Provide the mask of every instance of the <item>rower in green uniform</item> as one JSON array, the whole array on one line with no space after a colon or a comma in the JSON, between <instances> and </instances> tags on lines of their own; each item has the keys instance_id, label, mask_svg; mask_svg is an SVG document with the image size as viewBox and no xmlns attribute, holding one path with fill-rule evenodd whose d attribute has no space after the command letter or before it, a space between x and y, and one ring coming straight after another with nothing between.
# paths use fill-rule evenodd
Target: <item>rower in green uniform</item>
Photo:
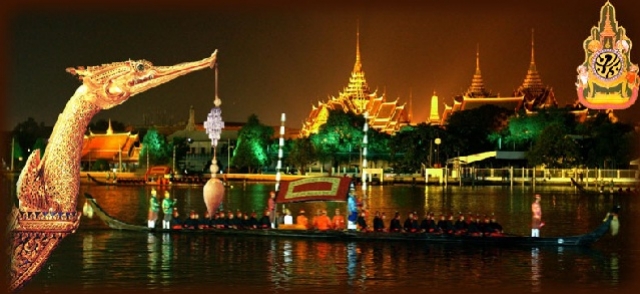
<instances>
[{"instance_id":1,"label":"rower in green uniform","mask_svg":"<svg viewBox=\"0 0 640 294\"><path fill-rule=\"evenodd\" d=\"M148 224L148 228L153 229L155 228L155 225L158 217L158 213L160 209L160 204L157 198L156 197L157 193L155 189L151 189L151 194L149 207Z\"/></svg>"},{"instance_id":2,"label":"rower in green uniform","mask_svg":"<svg viewBox=\"0 0 640 294\"><path fill-rule=\"evenodd\" d=\"M177 199L172 200L168 191L165 191L164 195L164 199L162 203L162 207L164 215L163 222L163 229L170 229L171 227L171 221L172 217L173 209L174 206L177 201Z\"/></svg>"}]
</instances>

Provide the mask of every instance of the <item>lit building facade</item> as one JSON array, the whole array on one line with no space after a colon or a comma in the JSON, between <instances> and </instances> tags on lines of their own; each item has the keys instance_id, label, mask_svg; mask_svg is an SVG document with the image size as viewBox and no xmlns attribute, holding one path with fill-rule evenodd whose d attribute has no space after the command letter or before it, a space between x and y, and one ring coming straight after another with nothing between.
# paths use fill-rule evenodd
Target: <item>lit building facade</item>
<instances>
[{"instance_id":1,"label":"lit building facade","mask_svg":"<svg viewBox=\"0 0 640 294\"><path fill-rule=\"evenodd\" d=\"M357 115L368 114L368 121L369 127L378 131L390 134L393 134L401 128L409 124L410 110L406 108L405 104L400 105L397 99L393 101L387 101L385 92L379 97L376 91L371 91L365 78L365 74L362 68L359 41L359 33L358 31L356 46L356 61L347 86L337 97L331 96L327 102L320 102L312 107L310 114L304 122L300 133L300 137L307 137L318 132L321 126L326 123L331 110L341 110L347 113L352 113Z\"/></svg>"}]
</instances>

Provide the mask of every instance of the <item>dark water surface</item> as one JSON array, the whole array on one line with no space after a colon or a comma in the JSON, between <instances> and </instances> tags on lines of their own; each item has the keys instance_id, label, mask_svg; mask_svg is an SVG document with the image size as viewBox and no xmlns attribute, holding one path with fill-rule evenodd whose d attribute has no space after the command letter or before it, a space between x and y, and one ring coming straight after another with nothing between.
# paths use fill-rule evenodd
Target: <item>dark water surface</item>
<instances>
[{"instance_id":1,"label":"dark water surface","mask_svg":"<svg viewBox=\"0 0 640 294\"><path fill-rule=\"evenodd\" d=\"M631 286L637 285L640 248L636 235L638 231L639 195L579 195L573 188L538 186L535 191L530 187L451 187L447 188L404 185L370 187L366 203L371 210L385 212L389 219L398 210L402 215L402 222L410 211L418 211L421 219L425 212L432 211L437 214L462 211L481 215L494 213L507 232L525 235L530 234L530 204L536 192L542 195L543 218L547 224L541 231L541 236L562 236L586 233L596 227L615 202L622 205L620 233L614 237L609 234L589 248L499 248L479 246L428 244L421 242L354 242L256 237L228 237L180 234L154 234L108 230L98 219L83 217L79 230L65 239L54 252L41 272L25 287L24 292L61 293L70 291L95 292L135 292L236 293L325 292L329 293L436 292L458 293L506 291L510 293L562 291L571 292L604 292L627 293ZM118 218L131 223L146 224L147 206L150 187L114 187L83 185L81 191L91 193L106 211ZM261 212L265 207L269 189L273 189L273 184L249 184L235 183L229 190L222 205L224 209ZM170 194L178 199L178 208L183 217L192 209L202 214L205 209L201 188L172 188ZM335 207L346 208L344 203L305 203L288 206L294 212L304 208L308 213L321 208L329 210L330 217ZM78 208L81 212L85 201L81 199Z\"/></svg>"}]
</instances>

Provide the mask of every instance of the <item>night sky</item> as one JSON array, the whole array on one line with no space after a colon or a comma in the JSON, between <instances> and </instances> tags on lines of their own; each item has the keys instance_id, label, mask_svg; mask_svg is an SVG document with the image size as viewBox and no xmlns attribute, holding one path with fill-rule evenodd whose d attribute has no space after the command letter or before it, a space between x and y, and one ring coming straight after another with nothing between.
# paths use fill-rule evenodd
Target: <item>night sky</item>
<instances>
[{"instance_id":1,"label":"night sky","mask_svg":"<svg viewBox=\"0 0 640 294\"><path fill-rule=\"evenodd\" d=\"M7 76L7 130L30 117L51 126L80 83L76 78L65 72L66 67L89 66L131 59L146 59L157 65L169 65L205 58L218 48L219 88L224 121L245 122L250 114L256 114L262 123L278 126L281 112L287 113L287 127L300 128L312 105L338 94L346 86L355 61L356 29L359 23L362 63L370 88L386 93L389 100L397 99L404 104L413 95L413 123L423 121L428 117L431 97L434 90L440 98L440 108L469 87L475 68L476 45L480 47L480 65L486 88L507 98L524 80L530 61L531 29L535 29L536 64L544 84L553 87L560 106L575 102L576 67L584 61L583 41L598 22L600 9L606 1L580 0L495 1L451 0L383 4L379 2L346 1L304 5L291 1L263 4L242 2L207 4L188 4L184 0L155 5L152 0L134 4L124 1L106 2L98 6L60 2L56 7L14 4L5 19ZM110 119L133 125L143 124L143 114L159 123L186 121L190 105L195 107L196 121L203 122L211 107L214 94L214 70L203 70L182 77L134 97L122 105L101 112L94 119ZM626 28L628 37L640 45L640 1L614 0L619 24ZM631 108L616 114L627 122L638 121L639 102ZM640 49L631 49L631 62L640 63Z\"/></svg>"}]
</instances>

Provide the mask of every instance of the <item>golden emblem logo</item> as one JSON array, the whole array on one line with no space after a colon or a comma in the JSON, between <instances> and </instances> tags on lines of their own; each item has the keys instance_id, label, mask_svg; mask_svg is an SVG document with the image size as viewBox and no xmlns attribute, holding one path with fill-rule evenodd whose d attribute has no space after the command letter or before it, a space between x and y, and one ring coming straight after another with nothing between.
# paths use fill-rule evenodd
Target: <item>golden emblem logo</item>
<instances>
[{"instance_id":1,"label":"golden emblem logo","mask_svg":"<svg viewBox=\"0 0 640 294\"><path fill-rule=\"evenodd\" d=\"M596 75L605 81L609 81L614 79L620 76L622 72L621 70L622 60L618 53L612 50L603 50L598 54L594 54L594 58L592 66L595 71Z\"/></svg>"},{"instance_id":2,"label":"golden emblem logo","mask_svg":"<svg viewBox=\"0 0 640 294\"><path fill-rule=\"evenodd\" d=\"M586 107L592 109L625 109L634 104L637 97L640 80L638 76L638 65L630 62L630 51L632 47L632 42L626 35L626 30L618 24L615 18L615 8L608 2L601 8L599 24L591 29L591 34L583 43L586 58L584 62L577 67L577 78L576 87L579 100Z\"/></svg>"}]
</instances>

